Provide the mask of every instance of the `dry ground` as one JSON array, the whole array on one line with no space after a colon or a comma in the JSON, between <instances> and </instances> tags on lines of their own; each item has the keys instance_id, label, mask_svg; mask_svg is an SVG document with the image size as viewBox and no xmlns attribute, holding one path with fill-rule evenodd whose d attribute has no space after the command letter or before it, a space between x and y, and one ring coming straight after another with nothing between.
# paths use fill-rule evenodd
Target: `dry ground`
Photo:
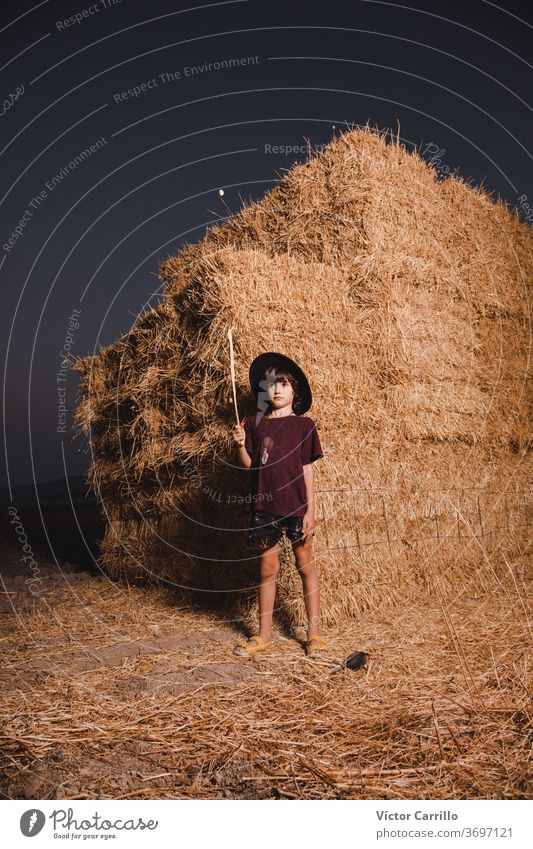
<instances>
[{"instance_id":1,"label":"dry ground","mask_svg":"<svg viewBox=\"0 0 533 849\"><path fill-rule=\"evenodd\" d=\"M299 637L278 632L272 650L254 662L231 655L240 627L219 613L192 609L164 589L150 590L119 584L73 565L40 562L43 581L37 598L29 593L17 550L4 551L0 639L3 655L1 682L1 793L4 798L98 799L119 798L530 798L532 775L527 773L531 739L528 653L531 645L525 603L528 592L518 565L509 579L481 597L458 595L444 604L419 596L389 613L369 612L361 619L329 633L332 662L315 662L305 657ZM332 672L333 661L358 649L366 649L371 657L367 670Z\"/></svg>"}]
</instances>

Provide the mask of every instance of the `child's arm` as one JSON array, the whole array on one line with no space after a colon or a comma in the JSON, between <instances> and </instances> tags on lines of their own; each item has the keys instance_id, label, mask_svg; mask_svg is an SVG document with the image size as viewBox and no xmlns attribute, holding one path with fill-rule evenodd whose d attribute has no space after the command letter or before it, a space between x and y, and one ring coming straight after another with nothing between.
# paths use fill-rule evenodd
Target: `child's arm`
<instances>
[{"instance_id":1,"label":"child's arm","mask_svg":"<svg viewBox=\"0 0 533 849\"><path fill-rule=\"evenodd\" d=\"M244 428L241 424L235 426L232 431L233 437L238 447L238 458L241 465L245 468L250 468L252 464L252 460L245 447L245 433Z\"/></svg>"},{"instance_id":2,"label":"child's arm","mask_svg":"<svg viewBox=\"0 0 533 849\"><path fill-rule=\"evenodd\" d=\"M313 468L312 463L303 466L303 470L306 492L306 497L307 507L306 512L303 518L302 529L302 533L304 540L307 536L311 537L314 533L315 529L315 510L314 481Z\"/></svg>"}]
</instances>

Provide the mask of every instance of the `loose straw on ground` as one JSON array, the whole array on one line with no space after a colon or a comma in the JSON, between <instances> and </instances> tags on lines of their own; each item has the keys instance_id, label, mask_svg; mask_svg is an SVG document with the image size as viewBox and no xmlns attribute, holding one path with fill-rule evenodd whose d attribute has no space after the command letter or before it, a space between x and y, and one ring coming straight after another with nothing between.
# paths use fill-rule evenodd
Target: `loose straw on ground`
<instances>
[{"instance_id":1,"label":"loose straw on ground","mask_svg":"<svg viewBox=\"0 0 533 849\"><path fill-rule=\"evenodd\" d=\"M101 798L304 799L531 799L533 788L529 760L531 732L530 663L525 649L529 641L527 615L518 602L514 611L498 587L487 591L482 600L451 592L441 606L429 591L398 607L393 618L377 610L327 632L333 655L346 656L358 640L375 658L371 670L324 675L324 667L304 656L303 635L289 638L278 630L269 652L253 661L232 655L237 628L218 614L180 606L162 588L121 590L119 583L91 580L65 596L63 580L47 584L47 608L31 614L15 611L0 622L3 657L0 686L0 792L4 798L33 799ZM462 670L461 654L472 671L474 688ZM516 593L512 579L506 579L505 590ZM154 624L165 637L153 637ZM528 585L518 592L525 602Z\"/></svg>"}]
</instances>

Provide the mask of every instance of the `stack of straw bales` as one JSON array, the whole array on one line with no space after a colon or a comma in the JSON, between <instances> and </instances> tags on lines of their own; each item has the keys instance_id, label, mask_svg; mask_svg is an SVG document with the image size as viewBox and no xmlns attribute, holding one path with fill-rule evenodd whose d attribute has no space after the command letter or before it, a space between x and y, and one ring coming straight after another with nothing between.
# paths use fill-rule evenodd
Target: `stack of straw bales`
<instances>
[{"instance_id":1,"label":"stack of straw bales","mask_svg":"<svg viewBox=\"0 0 533 849\"><path fill-rule=\"evenodd\" d=\"M165 284L163 302L140 317L129 334L75 365L83 374L77 422L90 435L93 458L89 477L108 519L101 560L110 575L169 580L180 586L210 592L212 599L238 598L245 609L257 575L246 545L246 518L242 504L249 472L237 467L230 431L234 423L226 330L233 328L240 416L254 412L247 376L250 361L263 350L282 351L298 361L310 377L315 399L309 414L317 423L326 457L314 464L317 493L316 559L322 575L322 600L327 624L370 606L396 601L409 585L464 591L497 578L496 565L523 552L528 532L528 483L531 477L530 401L530 286L533 268L531 231L502 202L454 177L442 182L430 164L379 132L367 128L343 134L307 163L293 167L270 193L162 264L159 277ZM302 620L299 582L285 550L278 601L293 625Z\"/></svg>"}]
</instances>

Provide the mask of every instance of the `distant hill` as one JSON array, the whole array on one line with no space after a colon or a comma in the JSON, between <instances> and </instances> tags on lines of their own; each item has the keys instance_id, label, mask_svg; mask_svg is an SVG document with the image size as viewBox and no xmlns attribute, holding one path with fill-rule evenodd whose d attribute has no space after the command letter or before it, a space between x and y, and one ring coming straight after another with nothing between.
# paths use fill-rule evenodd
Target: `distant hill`
<instances>
[{"instance_id":1,"label":"distant hill","mask_svg":"<svg viewBox=\"0 0 533 849\"><path fill-rule=\"evenodd\" d=\"M38 502L42 507L58 507L70 504L71 500L77 504L94 504L96 500L94 494L90 491L85 477L81 475L42 482L12 486L11 497L7 487L0 487L0 503L14 503L21 506L36 506Z\"/></svg>"}]
</instances>

